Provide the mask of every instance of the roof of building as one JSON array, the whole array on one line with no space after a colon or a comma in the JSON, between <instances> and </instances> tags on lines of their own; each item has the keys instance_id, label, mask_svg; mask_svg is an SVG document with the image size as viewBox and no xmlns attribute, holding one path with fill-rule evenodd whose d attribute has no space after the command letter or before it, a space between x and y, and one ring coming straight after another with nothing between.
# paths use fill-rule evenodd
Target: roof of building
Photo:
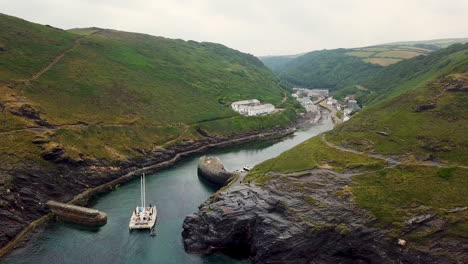
<instances>
[{"instance_id":1,"label":"roof of building","mask_svg":"<svg viewBox=\"0 0 468 264\"><path fill-rule=\"evenodd\" d=\"M251 107L251 109L258 110L265 109L273 107L274 109L274 105L267 103L263 103L261 104L255 105Z\"/></svg>"},{"instance_id":2,"label":"roof of building","mask_svg":"<svg viewBox=\"0 0 468 264\"><path fill-rule=\"evenodd\" d=\"M232 105L237 105L252 104L256 104L260 103L260 101L256 99L252 99L248 100L245 100L233 102Z\"/></svg>"}]
</instances>

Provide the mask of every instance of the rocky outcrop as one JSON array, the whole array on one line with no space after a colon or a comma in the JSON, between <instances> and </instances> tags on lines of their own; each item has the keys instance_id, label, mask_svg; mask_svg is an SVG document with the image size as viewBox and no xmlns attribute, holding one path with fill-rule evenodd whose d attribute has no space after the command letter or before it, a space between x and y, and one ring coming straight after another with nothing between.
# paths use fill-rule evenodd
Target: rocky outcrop
<instances>
[{"instance_id":1,"label":"rocky outcrop","mask_svg":"<svg viewBox=\"0 0 468 264\"><path fill-rule=\"evenodd\" d=\"M421 112L436 108L436 103L430 103L426 104L420 105L415 108L414 112Z\"/></svg>"},{"instance_id":2,"label":"rocky outcrop","mask_svg":"<svg viewBox=\"0 0 468 264\"><path fill-rule=\"evenodd\" d=\"M101 211L84 207L53 201L46 202L52 213L60 219L65 221L88 226L101 226L107 224L107 214Z\"/></svg>"},{"instance_id":3,"label":"rocky outcrop","mask_svg":"<svg viewBox=\"0 0 468 264\"><path fill-rule=\"evenodd\" d=\"M449 92L468 92L468 79L459 77L460 78L457 78L453 76L450 76L445 78L446 83L447 83L444 87L445 90Z\"/></svg>"},{"instance_id":4,"label":"rocky outcrop","mask_svg":"<svg viewBox=\"0 0 468 264\"><path fill-rule=\"evenodd\" d=\"M199 158L198 167L198 174L203 178L212 183L217 185L224 186L233 175L233 173L227 172L224 167L221 161L218 157L211 156L207 157L208 156L203 156Z\"/></svg>"},{"instance_id":5,"label":"rocky outcrop","mask_svg":"<svg viewBox=\"0 0 468 264\"><path fill-rule=\"evenodd\" d=\"M283 137L294 132L294 128L286 128L260 132L252 132L226 137L211 137L172 146L167 149L159 149L155 151L145 151L143 157L117 162L111 162L104 160L88 160L84 159L78 162L69 159L62 155L62 151L51 149L43 149L43 145L48 143L48 140L41 137L34 138L35 143L44 150L42 158L48 158L55 164L51 166L44 166L32 160L24 160L13 165L8 163L0 163L0 248L0 257L10 250L2 250L6 248L11 248L20 241L17 236L27 237L21 232L25 230L32 231L27 227L34 221L48 214L50 210L46 206L46 201L53 200L61 202L69 202L76 205L86 206L96 195L112 191L115 187L126 183L144 173L150 173L173 165L185 157L206 151L213 148L226 147L256 140L266 140ZM300 119L298 125L306 123L308 119ZM1 181L8 178L12 180Z\"/></svg>"},{"instance_id":6,"label":"rocky outcrop","mask_svg":"<svg viewBox=\"0 0 468 264\"><path fill-rule=\"evenodd\" d=\"M26 118L32 120L37 124L41 126L48 127L52 126L48 123L48 122L40 117L40 115L39 111L30 105L28 104L24 104L19 107L12 108L10 109L10 113L14 114L14 115Z\"/></svg>"},{"instance_id":7,"label":"rocky outcrop","mask_svg":"<svg viewBox=\"0 0 468 264\"><path fill-rule=\"evenodd\" d=\"M252 183L233 186L220 191L200 206L198 212L187 217L184 222L182 235L186 250L191 253L208 254L219 251L232 255L249 257L253 263L292 263L296 264L309 263L436 263L452 263L450 260L432 257L422 253L411 250L409 246L398 245L398 240L389 238L384 232L374 226L375 219L356 206L346 191L345 186L350 183L351 174L342 174L322 169L316 169L296 174L272 174L273 179L261 187Z\"/></svg>"}]
</instances>

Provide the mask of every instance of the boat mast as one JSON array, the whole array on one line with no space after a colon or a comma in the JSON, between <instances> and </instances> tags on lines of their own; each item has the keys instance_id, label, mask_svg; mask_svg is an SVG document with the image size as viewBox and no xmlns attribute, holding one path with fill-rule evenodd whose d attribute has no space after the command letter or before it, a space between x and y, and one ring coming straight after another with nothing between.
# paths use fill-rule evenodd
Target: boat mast
<instances>
[{"instance_id":1,"label":"boat mast","mask_svg":"<svg viewBox=\"0 0 468 264\"><path fill-rule=\"evenodd\" d=\"M145 175L143 172L143 207L146 208L146 186Z\"/></svg>"},{"instance_id":2,"label":"boat mast","mask_svg":"<svg viewBox=\"0 0 468 264\"><path fill-rule=\"evenodd\" d=\"M141 176L140 179L141 179L140 184L140 193L141 203L141 207L143 207L143 176Z\"/></svg>"}]
</instances>

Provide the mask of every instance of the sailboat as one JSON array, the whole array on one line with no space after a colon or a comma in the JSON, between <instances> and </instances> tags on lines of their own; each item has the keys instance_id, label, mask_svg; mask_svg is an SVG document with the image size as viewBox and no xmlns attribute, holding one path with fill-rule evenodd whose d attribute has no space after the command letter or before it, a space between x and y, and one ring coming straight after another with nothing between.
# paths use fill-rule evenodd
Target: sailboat
<instances>
[{"instance_id":1,"label":"sailboat","mask_svg":"<svg viewBox=\"0 0 468 264\"><path fill-rule=\"evenodd\" d=\"M157 210L156 206L151 206L151 203L149 207L146 206L145 174L141 176L141 206L137 206L133 212L129 224L129 230L138 229L153 229L156 221L157 215Z\"/></svg>"}]
</instances>

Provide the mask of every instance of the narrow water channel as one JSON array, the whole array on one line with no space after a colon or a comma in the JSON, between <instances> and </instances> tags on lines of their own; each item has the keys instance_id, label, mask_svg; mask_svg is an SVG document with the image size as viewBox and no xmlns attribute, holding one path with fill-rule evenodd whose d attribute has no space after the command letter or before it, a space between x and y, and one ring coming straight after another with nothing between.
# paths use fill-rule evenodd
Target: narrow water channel
<instances>
[{"instance_id":1,"label":"narrow water channel","mask_svg":"<svg viewBox=\"0 0 468 264\"><path fill-rule=\"evenodd\" d=\"M92 207L108 213L108 224L98 229L89 229L70 224L60 222L51 224L43 231L36 235L22 247L14 251L7 257L0 262L5 263L30 263L41 264L84 263L88 264L149 263L173 264L190 263L250 263L246 260L236 260L220 254L204 257L187 254L184 250L181 237L182 225L185 216L197 211L199 205L217 190L197 177L197 163L199 156L194 156L168 169L146 176L147 203L155 203L158 208L158 218L156 226L157 236L152 238L147 231L143 232L134 231L130 233L128 229L129 218L136 205L140 202L140 186L139 179L120 187L114 191L100 197L95 202ZM221 150L214 150L206 154L220 157L227 170L233 170L240 169L246 165L252 166L266 160L274 157L309 138L333 128L330 118L326 116L321 124L297 131L294 135L280 140L263 142L257 142Z\"/></svg>"}]
</instances>

